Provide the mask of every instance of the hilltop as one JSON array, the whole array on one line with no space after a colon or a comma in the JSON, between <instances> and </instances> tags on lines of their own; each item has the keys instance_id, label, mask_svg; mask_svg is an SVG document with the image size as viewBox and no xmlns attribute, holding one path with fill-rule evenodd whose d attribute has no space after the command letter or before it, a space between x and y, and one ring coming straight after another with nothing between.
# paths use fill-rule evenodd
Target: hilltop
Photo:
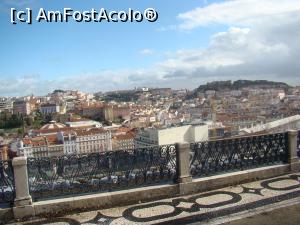
<instances>
[{"instance_id":1,"label":"hilltop","mask_svg":"<svg viewBox=\"0 0 300 225\"><path fill-rule=\"evenodd\" d=\"M285 90L291 87L287 84L283 82L277 82L265 80L240 80L234 81L228 80L226 81L217 81L209 82L203 85L201 85L197 88L193 90L189 96L189 97L193 97L197 95L197 93L202 93L208 90L223 91L238 90L244 88L250 88L248 87L257 88L267 89L276 88L281 88Z\"/></svg>"}]
</instances>

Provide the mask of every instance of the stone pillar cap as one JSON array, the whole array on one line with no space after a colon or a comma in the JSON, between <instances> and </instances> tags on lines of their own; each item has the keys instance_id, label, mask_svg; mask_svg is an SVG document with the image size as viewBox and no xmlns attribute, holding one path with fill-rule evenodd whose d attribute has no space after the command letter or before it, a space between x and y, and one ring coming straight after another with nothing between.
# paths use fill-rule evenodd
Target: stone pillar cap
<instances>
[{"instance_id":1,"label":"stone pillar cap","mask_svg":"<svg viewBox=\"0 0 300 225\"><path fill-rule=\"evenodd\" d=\"M12 163L13 166L26 165L27 163L27 157L21 156L23 157L17 157L13 158Z\"/></svg>"},{"instance_id":2,"label":"stone pillar cap","mask_svg":"<svg viewBox=\"0 0 300 225\"><path fill-rule=\"evenodd\" d=\"M185 146L191 144L188 142L178 142L180 143L176 143L176 145L181 146Z\"/></svg>"}]
</instances>

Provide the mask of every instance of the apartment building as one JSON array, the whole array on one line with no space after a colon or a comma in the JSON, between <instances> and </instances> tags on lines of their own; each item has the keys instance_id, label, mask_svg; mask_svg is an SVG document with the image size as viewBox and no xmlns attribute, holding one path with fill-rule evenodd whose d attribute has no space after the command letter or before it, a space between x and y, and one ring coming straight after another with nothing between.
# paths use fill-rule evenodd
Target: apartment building
<instances>
[{"instance_id":1,"label":"apartment building","mask_svg":"<svg viewBox=\"0 0 300 225\"><path fill-rule=\"evenodd\" d=\"M0 98L0 112L5 112L3 111L11 112L13 108L13 103L10 99L6 98Z\"/></svg>"},{"instance_id":2,"label":"apartment building","mask_svg":"<svg viewBox=\"0 0 300 225\"><path fill-rule=\"evenodd\" d=\"M25 156L30 158L33 157L37 158L48 157L48 148L47 141L46 137L37 137L33 138L25 138L20 141L18 151L18 155L21 156Z\"/></svg>"},{"instance_id":3,"label":"apartment building","mask_svg":"<svg viewBox=\"0 0 300 225\"><path fill-rule=\"evenodd\" d=\"M53 114L60 113L60 106L56 104L52 104L48 103L47 104L43 104L40 106L40 110L42 114Z\"/></svg>"},{"instance_id":4,"label":"apartment building","mask_svg":"<svg viewBox=\"0 0 300 225\"><path fill-rule=\"evenodd\" d=\"M129 133L121 134L117 135L112 138L112 149L115 150L127 150L134 149L135 144L135 134L132 132L127 132Z\"/></svg>"},{"instance_id":5,"label":"apartment building","mask_svg":"<svg viewBox=\"0 0 300 225\"><path fill-rule=\"evenodd\" d=\"M110 132L100 128L92 128L94 129L86 130L80 130L76 132L77 136L76 141L78 151L82 154L83 153L101 152L106 151L111 151L112 149L111 133Z\"/></svg>"},{"instance_id":6,"label":"apartment building","mask_svg":"<svg viewBox=\"0 0 300 225\"><path fill-rule=\"evenodd\" d=\"M76 137L76 133L71 131L66 132L62 132L62 131L57 134L58 136L58 140L62 142L63 144L63 153L66 155L75 154L79 154L79 151L77 149Z\"/></svg>"},{"instance_id":7,"label":"apartment building","mask_svg":"<svg viewBox=\"0 0 300 225\"><path fill-rule=\"evenodd\" d=\"M59 132L58 135L58 140L62 142L63 144L64 154L86 154L95 152L110 151L112 150L112 148L111 132L107 131L101 128L92 128L90 129L75 129L70 132L65 133L63 132Z\"/></svg>"},{"instance_id":8,"label":"apartment building","mask_svg":"<svg viewBox=\"0 0 300 225\"><path fill-rule=\"evenodd\" d=\"M19 144L18 155L30 157L34 157L38 158L43 157L51 157L64 155L79 154L86 154L95 152L110 151L112 150L111 132L100 128L74 128L66 127L61 124L52 122L52 123L46 125L41 129L37 132L33 133L33 136L22 139Z\"/></svg>"},{"instance_id":9,"label":"apartment building","mask_svg":"<svg viewBox=\"0 0 300 225\"><path fill-rule=\"evenodd\" d=\"M113 121L117 120L121 118L121 119L126 120L130 119L130 108L127 106L106 106L104 109L104 115L106 120L109 121Z\"/></svg>"},{"instance_id":10,"label":"apartment building","mask_svg":"<svg viewBox=\"0 0 300 225\"><path fill-rule=\"evenodd\" d=\"M188 143L204 141L208 140L208 125L186 125L182 126L162 129L150 128L141 130L137 134L135 138L135 148L141 148L156 145L165 145L172 144L180 142L190 142Z\"/></svg>"},{"instance_id":11,"label":"apartment building","mask_svg":"<svg viewBox=\"0 0 300 225\"><path fill-rule=\"evenodd\" d=\"M31 112L31 107L29 102L27 101L22 100L18 100L13 103L13 114L17 115L21 115L26 116L30 114Z\"/></svg>"},{"instance_id":12,"label":"apartment building","mask_svg":"<svg viewBox=\"0 0 300 225\"><path fill-rule=\"evenodd\" d=\"M98 105L93 105L83 106L80 111L79 114L85 117L90 117L88 118L96 119L103 118L104 116L104 107L100 104Z\"/></svg>"}]
</instances>

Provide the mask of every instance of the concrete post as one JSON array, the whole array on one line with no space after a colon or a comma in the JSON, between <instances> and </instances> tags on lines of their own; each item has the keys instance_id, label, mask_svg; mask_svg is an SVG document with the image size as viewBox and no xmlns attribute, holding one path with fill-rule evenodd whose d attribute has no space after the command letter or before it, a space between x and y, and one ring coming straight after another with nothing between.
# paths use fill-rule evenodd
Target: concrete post
<instances>
[{"instance_id":1,"label":"concrete post","mask_svg":"<svg viewBox=\"0 0 300 225\"><path fill-rule=\"evenodd\" d=\"M27 170L27 157L17 157L13 159L12 163L14 170L15 191L16 195L14 202L13 212L16 219L20 219L26 217L34 216L34 209L32 203L32 199L29 193L28 177Z\"/></svg>"},{"instance_id":2,"label":"concrete post","mask_svg":"<svg viewBox=\"0 0 300 225\"><path fill-rule=\"evenodd\" d=\"M177 166L178 178L177 182L179 183L179 191L181 195L188 194L192 190L188 190L188 185L185 184L192 182L192 178L190 174L189 167L190 159L189 155L190 151L190 144L185 142L181 143L177 143L176 145L177 155Z\"/></svg>"},{"instance_id":3,"label":"concrete post","mask_svg":"<svg viewBox=\"0 0 300 225\"><path fill-rule=\"evenodd\" d=\"M297 155L297 135L298 131L294 130L290 130L289 132L288 130L288 139L289 157L288 162L290 165L291 172L295 172L300 171L300 162Z\"/></svg>"}]
</instances>

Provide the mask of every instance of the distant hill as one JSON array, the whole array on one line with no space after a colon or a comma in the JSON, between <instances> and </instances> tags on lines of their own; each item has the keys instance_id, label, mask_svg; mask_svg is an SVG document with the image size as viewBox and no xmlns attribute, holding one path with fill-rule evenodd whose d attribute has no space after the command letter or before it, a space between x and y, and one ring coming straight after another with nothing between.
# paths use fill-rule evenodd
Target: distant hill
<instances>
[{"instance_id":1,"label":"distant hill","mask_svg":"<svg viewBox=\"0 0 300 225\"><path fill-rule=\"evenodd\" d=\"M66 91L58 89L57 89L53 91L53 94L60 93L65 93Z\"/></svg>"},{"instance_id":2,"label":"distant hill","mask_svg":"<svg viewBox=\"0 0 300 225\"><path fill-rule=\"evenodd\" d=\"M134 102L138 100L139 96L139 94L134 90L126 90L122 91L117 91L107 92L103 95L102 100L106 101L107 102L111 101L122 102Z\"/></svg>"},{"instance_id":3,"label":"distant hill","mask_svg":"<svg viewBox=\"0 0 300 225\"><path fill-rule=\"evenodd\" d=\"M228 81L220 81L208 82L207 84L201 85L190 93L189 98L191 97L195 97L198 93L202 93L208 90L222 91L231 90L238 90L244 88L250 87L263 88L261 89L278 88L287 89L291 86L283 82L278 82L263 80L238 80L233 82L230 80L226 80Z\"/></svg>"}]
</instances>

